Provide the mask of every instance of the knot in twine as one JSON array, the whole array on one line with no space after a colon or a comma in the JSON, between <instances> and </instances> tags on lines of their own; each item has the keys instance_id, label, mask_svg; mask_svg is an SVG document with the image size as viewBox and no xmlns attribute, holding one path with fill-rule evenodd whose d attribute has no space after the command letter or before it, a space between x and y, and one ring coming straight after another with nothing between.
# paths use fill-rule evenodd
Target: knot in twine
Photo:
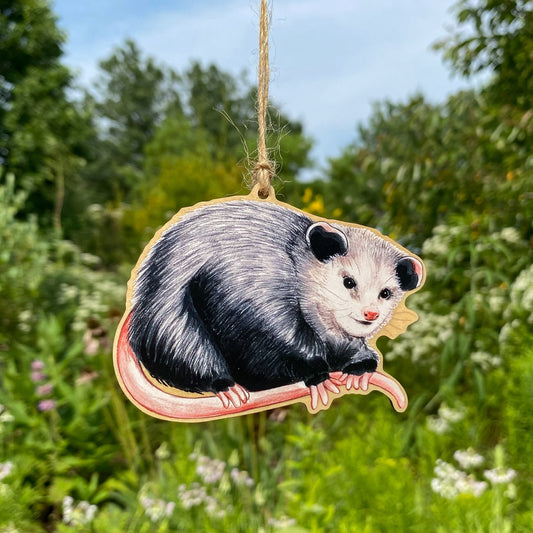
<instances>
[{"instance_id":1,"label":"knot in twine","mask_svg":"<svg viewBox=\"0 0 533 533\"><path fill-rule=\"evenodd\" d=\"M270 191L270 186L272 178L275 176L275 172L270 162L267 160L262 162L258 161L255 165L253 171L253 185L259 185L258 194L261 198L268 198Z\"/></svg>"}]
</instances>

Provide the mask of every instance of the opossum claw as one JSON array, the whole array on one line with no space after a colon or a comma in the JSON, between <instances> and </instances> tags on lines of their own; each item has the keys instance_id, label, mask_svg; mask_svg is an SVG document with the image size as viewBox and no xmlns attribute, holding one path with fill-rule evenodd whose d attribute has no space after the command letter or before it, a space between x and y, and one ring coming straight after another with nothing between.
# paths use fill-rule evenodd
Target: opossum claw
<instances>
[{"instance_id":1,"label":"opossum claw","mask_svg":"<svg viewBox=\"0 0 533 533\"><path fill-rule=\"evenodd\" d=\"M367 391L370 383L371 378L373 373L369 372L361 375L346 374L341 372L334 372L330 374L330 379L334 381L335 384L340 385L344 385L348 391L352 388L355 390L360 390Z\"/></svg>"},{"instance_id":2,"label":"opossum claw","mask_svg":"<svg viewBox=\"0 0 533 533\"><path fill-rule=\"evenodd\" d=\"M331 372L330 375L329 382L332 383L337 386L341 386L344 385L347 377L347 374L343 374L342 372Z\"/></svg>"},{"instance_id":3,"label":"opossum claw","mask_svg":"<svg viewBox=\"0 0 533 533\"><path fill-rule=\"evenodd\" d=\"M346 376L345 381L346 390L350 390L352 388L355 390L360 390L367 391L369 386L370 379L373 373L367 373L360 375L355 375L351 374L347 375L344 374L343 376Z\"/></svg>"},{"instance_id":4,"label":"opossum claw","mask_svg":"<svg viewBox=\"0 0 533 533\"><path fill-rule=\"evenodd\" d=\"M325 388L330 391L337 394L341 392L334 380L328 379L322 383Z\"/></svg>"},{"instance_id":5,"label":"opossum claw","mask_svg":"<svg viewBox=\"0 0 533 533\"><path fill-rule=\"evenodd\" d=\"M237 383L235 386L231 387L230 391L231 390L236 393L239 397L243 404L247 402L249 400L250 396L250 395L249 391Z\"/></svg>"},{"instance_id":6,"label":"opossum claw","mask_svg":"<svg viewBox=\"0 0 533 533\"><path fill-rule=\"evenodd\" d=\"M222 404L225 409L229 408L230 404L229 400L226 396L226 391L221 391L223 392L216 393L216 395L220 400Z\"/></svg>"},{"instance_id":7,"label":"opossum claw","mask_svg":"<svg viewBox=\"0 0 533 533\"><path fill-rule=\"evenodd\" d=\"M318 405L318 395L317 386L312 384L309 388L311 401L311 406L312 410L316 409Z\"/></svg>"},{"instance_id":8,"label":"opossum claw","mask_svg":"<svg viewBox=\"0 0 533 533\"><path fill-rule=\"evenodd\" d=\"M250 396L249 392L240 385L237 384L225 391L221 391L215 395L220 399L222 403L224 408L230 408L232 404L236 408L237 408L246 403Z\"/></svg>"},{"instance_id":9,"label":"opossum claw","mask_svg":"<svg viewBox=\"0 0 533 533\"><path fill-rule=\"evenodd\" d=\"M318 400L320 397L321 403L325 406L327 406L329 402L328 391L335 393L340 393L340 391L336 385L332 380L328 379L323 382L317 385L313 385L309 387L311 399L311 406L314 411L318 406Z\"/></svg>"}]
</instances>

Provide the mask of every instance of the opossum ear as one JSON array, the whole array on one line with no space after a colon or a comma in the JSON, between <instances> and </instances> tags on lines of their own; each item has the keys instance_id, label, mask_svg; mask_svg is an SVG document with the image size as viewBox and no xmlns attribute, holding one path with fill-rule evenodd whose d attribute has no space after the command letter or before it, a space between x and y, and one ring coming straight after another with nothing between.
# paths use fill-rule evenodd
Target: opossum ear
<instances>
[{"instance_id":1,"label":"opossum ear","mask_svg":"<svg viewBox=\"0 0 533 533\"><path fill-rule=\"evenodd\" d=\"M306 232L306 240L308 245L315 256L320 261L325 262L335 255L346 255L348 248L348 242L344 233L325 222L318 222L311 225Z\"/></svg>"},{"instance_id":2,"label":"opossum ear","mask_svg":"<svg viewBox=\"0 0 533 533\"><path fill-rule=\"evenodd\" d=\"M396 273L400 283L400 288L404 291L412 290L418 287L421 283L423 275L423 267L421 262L417 259L413 257L406 257L399 260L396 266Z\"/></svg>"}]
</instances>

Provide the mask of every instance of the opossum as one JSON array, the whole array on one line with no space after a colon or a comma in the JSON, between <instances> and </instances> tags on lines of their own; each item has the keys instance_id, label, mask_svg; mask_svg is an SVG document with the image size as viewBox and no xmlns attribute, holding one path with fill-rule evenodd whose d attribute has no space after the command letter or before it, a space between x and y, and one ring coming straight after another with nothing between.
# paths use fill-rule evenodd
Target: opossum
<instances>
[{"instance_id":1,"label":"opossum","mask_svg":"<svg viewBox=\"0 0 533 533\"><path fill-rule=\"evenodd\" d=\"M315 221L304 213L275 203L250 200L236 200L204 205L189 212L165 229L141 263L133 283L133 295L128 334L129 343L138 360L155 380L165 385L191 393L215 393L227 405L247 402L248 391L266 390L302 381L327 403L325 389L334 390L339 382L330 379L331 373L349 382L350 377L370 374L377 369L381 357L366 342L390 321L394 310L405 294L419 286L423 276L422 262L369 229L324 220Z\"/></svg>"}]
</instances>

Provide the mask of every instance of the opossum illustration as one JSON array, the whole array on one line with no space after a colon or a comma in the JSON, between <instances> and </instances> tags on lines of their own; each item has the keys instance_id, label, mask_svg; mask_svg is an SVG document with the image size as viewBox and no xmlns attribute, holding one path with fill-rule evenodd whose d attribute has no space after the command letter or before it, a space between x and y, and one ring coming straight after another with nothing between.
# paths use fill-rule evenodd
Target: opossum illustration
<instances>
[{"instance_id":1,"label":"opossum illustration","mask_svg":"<svg viewBox=\"0 0 533 533\"><path fill-rule=\"evenodd\" d=\"M379 354L366 342L389 322L395 308L407 292L419 286L423 276L422 262L368 229L323 220L316 222L303 213L275 203L250 200L237 200L205 205L189 212L165 229L141 263L133 283L133 295L128 334L129 343L139 362L160 383L188 392L216 394L225 406L237 406L247 401L250 391L261 391L303 381L311 390L312 404L319 398L327 405L327 390L337 392L339 384L358 387L361 379L363 388L379 363Z\"/></svg>"}]
</instances>

